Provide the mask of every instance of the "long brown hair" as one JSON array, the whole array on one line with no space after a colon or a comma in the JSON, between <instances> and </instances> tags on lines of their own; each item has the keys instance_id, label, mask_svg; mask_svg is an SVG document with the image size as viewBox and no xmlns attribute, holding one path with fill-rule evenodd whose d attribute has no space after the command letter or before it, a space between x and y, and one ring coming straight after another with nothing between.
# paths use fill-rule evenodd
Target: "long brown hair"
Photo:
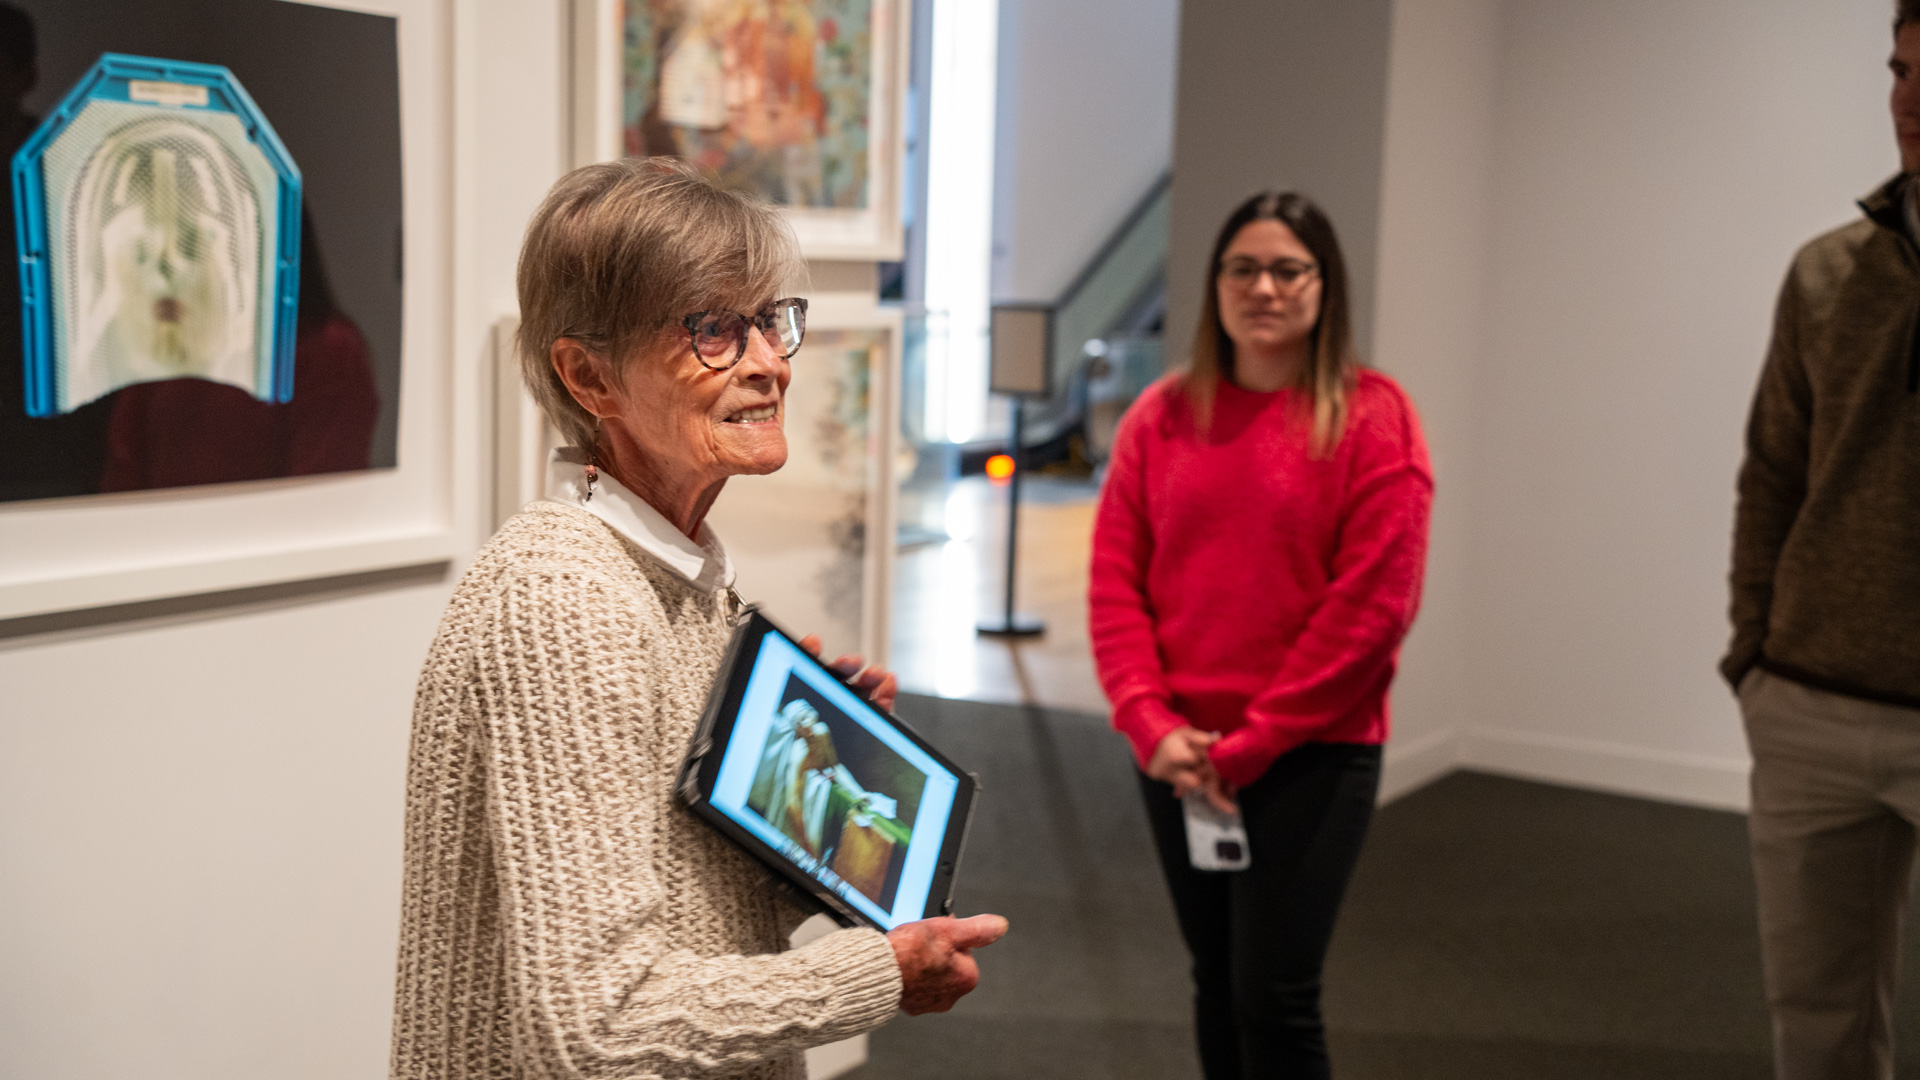
<instances>
[{"instance_id":1,"label":"long brown hair","mask_svg":"<svg viewBox=\"0 0 1920 1080\"><path fill-rule=\"evenodd\" d=\"M1202 308L1182 385L1203 427L1210 418L1212 404L1220 379L1233 379L1235 351L1220 318L1218 283L1224 252L1243 227L1257 220L1275 220L1288 227L1315 258L1322 285L1320 311L1310 336L1307 360L1294 387L1311 392L1312 454L1317 457L1329 456L1343 434L1348 413L1347 394L1361 362L1352 345L1348 283L1342 252L1330 220L1312 200L1296 192L1265 191L1251 197L1238 206L1221 226L1208 263Z\"/></svg>"}]
</instances>

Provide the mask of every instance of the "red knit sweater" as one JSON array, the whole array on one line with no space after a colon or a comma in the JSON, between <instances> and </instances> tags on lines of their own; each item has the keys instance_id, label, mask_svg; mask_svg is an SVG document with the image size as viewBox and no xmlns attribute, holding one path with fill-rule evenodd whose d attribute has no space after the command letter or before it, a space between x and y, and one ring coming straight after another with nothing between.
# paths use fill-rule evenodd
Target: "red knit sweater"
<instances>
[{"instance_id":1,"label":"red knit sweater","mask_svg":"<svg viewBox=\"0 0 1920 1080\"><path fill-rule=\"evenodd\" d=\"M1209 430L1201 435L1176 380L1163 379L1145 392L1120 425L1095 525L1089 601L1092 646L1117 729L1128 737L1143 770L1161 739L1183 724L1225 733L1209 753L1222 777L1241 787L1259 778L1280 755L1306 742L1382 743L1388 734L1387 694L1400 646L1419 602L1432 493L1432 471L1413 405L1397 384L1383 374L1362 369L1349 400L1349 426L1333 454L1323 461L1309 457L1310 420L1292 389L1263 394L1220 385Z\"/></svg>"}]
</instances>

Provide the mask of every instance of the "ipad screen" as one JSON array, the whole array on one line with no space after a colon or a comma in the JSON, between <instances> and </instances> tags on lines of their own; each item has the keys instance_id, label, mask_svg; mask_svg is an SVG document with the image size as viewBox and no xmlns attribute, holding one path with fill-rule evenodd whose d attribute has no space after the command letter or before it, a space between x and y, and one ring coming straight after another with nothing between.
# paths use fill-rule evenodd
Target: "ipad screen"
<instances>
[{"instance_id":1,"label":"ipad screen","mask_svg":"<svg viewBox=\"0 0 1920 1080\"><path fill-rule=\"evenodd\" d=\"M923 917L958 786L958 778L781 635L771 632L762 636L711 793L710 804L887 929Z\"/></svg>"}]
</instances>

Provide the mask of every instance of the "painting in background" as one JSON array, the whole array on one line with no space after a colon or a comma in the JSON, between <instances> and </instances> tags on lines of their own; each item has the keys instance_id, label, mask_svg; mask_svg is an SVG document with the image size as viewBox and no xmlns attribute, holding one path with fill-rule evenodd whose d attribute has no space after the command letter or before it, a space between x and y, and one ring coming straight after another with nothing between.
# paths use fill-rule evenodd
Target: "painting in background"
<instances>
[{"instance_id":1,"label":"painting in background","mask_svg":"<svg viewBox=\"0 0 1920 1080\"><path fill-rule=\"evenodd\" d=\"M874 382L889 360L890 331L883 329L810 329L801 352L795 357L784 422L789 451L786 465L774 474L732 478L708 516L736 565L740 592L795 634L820 633L829 656L862 651L865 589L868 580L869 526L876 500L875 482L882 472L872 416Z\"/></svg>"},{"instance_id":2,"label":"painting in background","mask_svg":"<svg viewBox=\"0 0 1920 1080\"><path fill-rule=\"evenodd\" d=\"M627 0L623 38L623 130L626 153L686 157L724 185L784 207L861 210L870 205L870 101L875 77L873 0Z\"/></svg>"},{"instance_id":3,"label":"painting in background","mask_svg":"<svg viewBox=\"0 0 1920 1080\"><path fill-rule=\"evenodd\" d=\"M400 375L401 207L398 59L395 19L281 0L11 0L0 8L0 150L40 181L45 205L15 207L13 184L0 211L0 246L12 268L0 274L0 502L393 467L396 463ZM79 115L56 116L63 99L99 77L108 54L128 54L122 63L171 66L108 80ZM40 230L49 259L21 258L20 224ZM22 266L51 274L38 290Z\"/></svg>"}]
</instances>

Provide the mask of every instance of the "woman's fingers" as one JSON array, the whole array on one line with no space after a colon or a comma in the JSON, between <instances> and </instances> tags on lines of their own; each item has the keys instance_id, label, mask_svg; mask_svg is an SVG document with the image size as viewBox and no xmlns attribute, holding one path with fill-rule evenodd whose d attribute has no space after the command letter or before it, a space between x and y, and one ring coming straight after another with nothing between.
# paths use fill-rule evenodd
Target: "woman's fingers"
<instances>
[{"instance_id":1,"label":"woman's fingers","mask_svg":"<svg viewBox=\"0 0 1920 1080\"><path fill-rule=\"evenodd\" d=\"M1226 814L1238 814L1238 808L1229 785L1216 774L1204 784L1204 789L1210 803L1217 809Z\"/></svg>"},{"instance_id":2,"label":"woman's fingers","mask_svg":"<svg viewBox=\"0 0 1920 1080\"><path fill-rule=\"evenodd\" d=\"M898 685L896 676L890 671L878 668L866 668L864 658L857 654L847 654L823 663L826 667L864 692L870 701L883 710L891 710L897 697ZM800 639L799 645L818 660L821 656L822 640L818 635L810 634Z\"/></svg>"},{"instance_id":3,"label":"woman's fingers","mask_svg":"<svg viewBox=\"0 0 1920 1080\"><path fill-rule=\"evenodd\" d=\"M1158 744L1146 770L1148 776L1166 782L1173 782L1180 772L1192 768L1202 759L1195 750L1188 734L1191 728L1180 728L1168 733Z\"/></svg>"},{"instance_id":4,"label":"woman's fingers","mask_svg":"<svg viewBox=\"0 0 1920 1080\"><path fill-rule=\"evenodd\" d=\"M985 914L955 920L950 938L952 946L956 951L963 952L991 944L1003 936L1009 929L1009 921L1000 915Z\"/></svg>"},{"instance_id":5,"label":"woman's fingers","mask_svg":"<svg viewBox=\"0 0 1920 1080\"><path fill-rule=\"evenodd\" d=\"M857 654L847 654L827 663L827 667L865 693L868 699L883 710L889 710L893 707L898 691L897 677L886 669L864 667L864 658Z\"/></svg>"},{"instance_id":6,"label":"woman's fingers","mask_svg":"<svg viewBox=\"0 0 1920 1080\"><path fill-rule=\"evenodd\" d=\"M1224 813L1237 814L1237 788L1209 766L1200 777L1198 785L1212 806Z\"/></svg>"},{"instance_id":7,"label":"woman's fingers","mask_svg":"<svg viewBox=\"0 0 1920 1080\"><path fill-rule=\"evenodd\" d=\"M911 1015L945 1011L978 984L979 968L969 952L997 940L1006 930L1006 920L996 915L982 915L963 920L944 917L903 924L887 934L902 976L901 1009Z\"/></svg>"},{"instance_id":8,"label":"woman's fingers","mask_svg":"<svg viewBox=\"0 0 1920 1080\"><path fill-rule=\"evenodd\" d=\"M1169 780L1174 788L1176 796L1182 797L1195 790L1207 786L1212 775L1210 768L1201 763L1175 770Z\"/></svg>"},{"instance_id":9,"label":"woman's fingers","mask_svg":"<svg viewBox=\"0 0 1920 1080\"><path fill-rule=\"evenodd\" d=\"M893 672L880 669L870 669L861 675L858 682L869 698L879 709L891 711L897 696L898 682Z\"/></svg>"}]
</instances>

